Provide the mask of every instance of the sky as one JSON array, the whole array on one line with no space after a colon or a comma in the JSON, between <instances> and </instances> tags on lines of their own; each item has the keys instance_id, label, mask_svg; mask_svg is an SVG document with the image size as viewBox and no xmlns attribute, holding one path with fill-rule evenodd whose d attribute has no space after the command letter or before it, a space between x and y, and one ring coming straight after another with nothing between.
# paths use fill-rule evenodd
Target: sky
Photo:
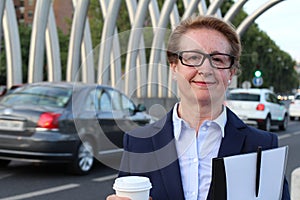
<instances>
[{"instance_id":1,"label":"sky","mask_svg":"<svg viewBox=\"0 0 300 200\"><path fill-rule=\"evenodd\" d=\"M290 54L293 59L300 63L300 9L300 0L285 0L278 3L266 11L255 20L259 27L259 29L267 33L270 38L278 45L280 49ZM271 0L249 0L244 6L243 8L249 15L255 10L266 3Z\"/></svg>"}]
</instances>

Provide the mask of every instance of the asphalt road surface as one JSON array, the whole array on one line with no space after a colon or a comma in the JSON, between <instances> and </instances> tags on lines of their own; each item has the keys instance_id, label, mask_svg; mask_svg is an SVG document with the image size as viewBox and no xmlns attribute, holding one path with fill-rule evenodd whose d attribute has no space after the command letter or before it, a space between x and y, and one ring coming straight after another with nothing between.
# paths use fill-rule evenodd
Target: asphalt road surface
<instances>
[{"instance_id":1,"label":"asphalt road surface","mask_svg":"<svg viewBox=\"0 0 300 200\"><path fill-rule=\"evenodd\" d=\"M0 200L18 200L22 199L31 200L64 200L68 199L77 200L104 200L107 195L114 192L112 188L113 182L118 172L102 165L96 165L90 174L86 176L76 176L68 174L64 169L64 166L55 164L40 165L20 162L12 162L8 167L0 170ZM299 155L300 149L300 121L292 121L286 131L279 131L277 127L274 127L273 132L279 136L279 142L280 146L289 145L289 151L286 172L287 178L290 183L291 178L291 174L293 170L300 166L300 159Z\"/></svg>"}]
</instances>

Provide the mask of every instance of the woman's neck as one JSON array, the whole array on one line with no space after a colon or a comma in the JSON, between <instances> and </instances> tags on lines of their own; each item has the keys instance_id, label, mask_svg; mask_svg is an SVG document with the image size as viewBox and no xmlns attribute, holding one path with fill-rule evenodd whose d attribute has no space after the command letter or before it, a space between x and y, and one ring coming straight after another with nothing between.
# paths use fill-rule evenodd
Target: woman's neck
<instances>
[{"instance_id":1,"label":"woman's neck","mask_svg":"<svg viewBox=\"0 0 300 200\"><path fill-rule=\"evenodd\" d=\"M223 105L221 104L213 104L207 103L197 104L193 104L187 103L183 101L180 101L177 111L179 117L183 119L193 128L198 132L198 130L202 123L206 120L213 120L217 118L221 113L223 109Z\"/></svg>"}]
</instances>

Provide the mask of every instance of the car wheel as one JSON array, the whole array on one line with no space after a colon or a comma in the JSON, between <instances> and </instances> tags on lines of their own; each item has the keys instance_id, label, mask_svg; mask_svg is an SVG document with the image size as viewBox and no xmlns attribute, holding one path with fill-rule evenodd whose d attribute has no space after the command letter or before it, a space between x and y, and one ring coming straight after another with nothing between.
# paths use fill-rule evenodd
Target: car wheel
<instances>
[{"instance_id":1,"label":"car wheel","mask_svg":"<svg viewBox=\"0 0 300 200\"><path fill-rule=\"evenodd\" d=\"M3 168L8 166L8 164L12 161L8 160L0 160L0 167Z\"/></svg>"},{"instance_id":2,"label":"car wheel","mask_svg":"<svg viewBox=\"0 0 300 200\"><path fill-rule=\"evenodd\" d=\"M271 120L270 116L267 116L264 122L259 128L266 131L270 131L271 127Z\"/></svg>"},{"instance_id":3,"label":"car wheel","mask_svg":"<svg viewBox=\"0 0 300 200\"><path fill-rule=\"evenodd\" d=\"M290 116L290 120L293 120L291 121L295 120L295 117Z\"/></svg>"},{"instance_id":4,"label":"car wheel","mask_svg":"<svg viewBox=\"0 0 300 200\"><path fill-rule=\"evenodd\" d=\"M282 130L286 130L288 125L288 118L289 117L285 116L282 122L283 123L279 125L279 129Z\"/></svg>"},{"instance_id":5,"label":"car wheel","mask_svg":"<svg viewBox=\"0 0 300 200\"><path fill-rule=\"evenodd\" d=\"M91 170L93 166L94 162L93 151L94 153L92 142L88 141L90 140L85 140L79 145L78 150L76 154L76 159L72 162L70 166L70 170L71 172L79 175L83 175L88 174Z\"/></svg>"}]
</instances>

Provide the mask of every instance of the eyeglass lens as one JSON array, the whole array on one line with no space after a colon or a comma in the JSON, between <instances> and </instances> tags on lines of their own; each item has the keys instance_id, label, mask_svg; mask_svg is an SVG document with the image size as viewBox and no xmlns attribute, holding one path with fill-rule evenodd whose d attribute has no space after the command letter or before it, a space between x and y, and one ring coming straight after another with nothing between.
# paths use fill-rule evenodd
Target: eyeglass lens
<instances>
[{"instance_id":1,"label":"eyeglass lens","mask_svg":"<svg viewBox=\"0 0 300 200\"><path fill-rule=\"evenodd\" d=\"M183 65L192 66L201 66L206 58L208 58L212 67L219 68L230 68L232 64L232 58L230 55L218 53L214 54L207 54L199 52L193 51L184 51L180 53L181 58L182 59L180 59Z\"/></svg>"}]
</instances>

